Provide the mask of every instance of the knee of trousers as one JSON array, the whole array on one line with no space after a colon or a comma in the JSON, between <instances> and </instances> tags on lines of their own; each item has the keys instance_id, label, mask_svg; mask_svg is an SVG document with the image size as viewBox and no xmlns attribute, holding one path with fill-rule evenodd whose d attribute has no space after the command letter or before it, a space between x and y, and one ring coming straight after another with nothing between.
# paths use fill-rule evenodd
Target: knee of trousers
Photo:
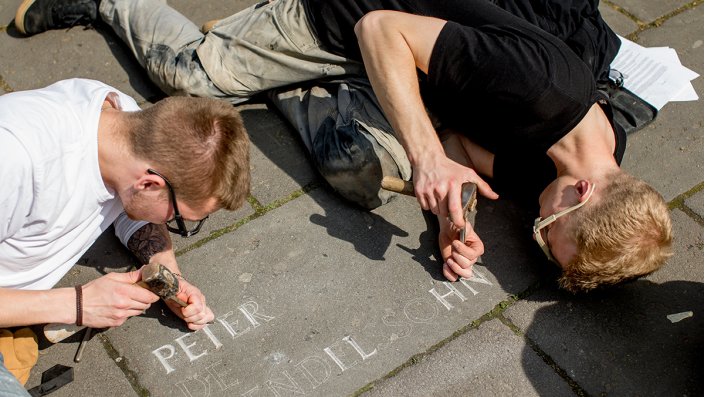
<instances>
[{"instance_id":1,"label":"knee of trousers","mask_svg":"<svg viewBox=\"0 0 705 397\"><path fill-rule=\"evenodd\" d=\"M344 198L366 209L372 209L387 203L397 195L380 188L383 176L400 176L398 166L386 150L376 142L376 140L355 122L340 126L335 124L334 119L329 119L321 126L312 143L312 156L318 170L328 183Z\"/></svg>"},{"instance_id":2,"label":"knee of trousers","mask_svg":"<svg viewBox=\"0 0 705 397\"><path fill-rule=\"evenodd\" d=\"M209 96L212 94L208 90L208 85L212 83L201 66L194 48L186 48L176 51L168 46L156 44L151 46L147 53L145 68L151 80L165 93L169 95L198 96Z\"/></svg>"}]
</instances>

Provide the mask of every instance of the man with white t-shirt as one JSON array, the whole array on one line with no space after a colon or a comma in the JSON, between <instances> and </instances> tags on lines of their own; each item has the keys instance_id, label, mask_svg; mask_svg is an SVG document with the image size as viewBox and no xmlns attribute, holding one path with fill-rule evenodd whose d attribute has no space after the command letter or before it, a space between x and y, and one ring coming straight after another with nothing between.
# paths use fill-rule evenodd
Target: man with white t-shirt
<instances>
[{"instance_id":1,"label":"man with white t-shirt","mask_svg":"<svg viewBox=\"0 0 705 397\"><path fill-rule=\"evenodd\" d=\"M144 110L131 98L111 87L93 80L73 79L59 82L42 89L5 94L0 97L0 180L4 181L0 195L0 328L46 323L73 323L95 328L120 326L128 317L140 314L158 299L157 295L133 284L141 278L139 270L126 273L111 273L76 288L51 288L64 276L104 230L113 224L118 237L142 263L161 263L176 274L180 273L170 241L169 231L186 237L195 234L209 214L221 208L232 210L239 208L249 192L249 140L238 112L227 102L203 98L168 98ZM193 331L203 327L214 318L200 290L185 280L181 280L178 297L187 303L187 307L166 303Z\"/></svg>"}]
</instances>

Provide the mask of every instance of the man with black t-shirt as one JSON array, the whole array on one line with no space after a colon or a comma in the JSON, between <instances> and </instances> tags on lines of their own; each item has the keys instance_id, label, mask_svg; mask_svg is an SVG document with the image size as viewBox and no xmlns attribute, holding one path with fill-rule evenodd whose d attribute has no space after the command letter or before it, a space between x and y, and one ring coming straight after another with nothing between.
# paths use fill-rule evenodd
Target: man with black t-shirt
<instances>
[{"instance_id":1,"label":"man with black t-shirt","mask_svg":"<svg viewBox=\"0 0 705 397\"><path fill-rule=\"evenodd\" d=\"M491 178L493 186L503 195L539 199L541 217L534 226L534 237L547 255L564 269L562 285L571 290L589 290L600 284L612 284L652 272L663 263L671 248L670 219L663 199L652 188L619 170L626 134L612 122L610 106L595 88L595 78L603 79L618 48L618 39L600 17L596 1L480 0L283 0L265 1L225 19L208 24L205 35L181 15L159 1L101 0L99 10L91 0L25 0L15 19L18 30L30 34L61 26L61 4L66 4L66 20L89 22L96 19L96 11L126 41L151 77L166 92L226 98L236 103L265 90L279 89L272 94L276 104L298 128L321 173L343 196L370 208L387 200L377 189L382 175L395 174L408 178L412 168L418 202L439 216L444 275L451 280L471 275L471 267L484 250L481 240L463 220L460 208L460 184L475 181L484 197L497 198L496 194L478 174ZM279 88L297 82L362 73L362 59L376 96L372 95L364 77L292 90ZM460 227L467 227L466 242L457 241ZM440 124L432 124L424 106L436 116ZM84 4L85 11L76 16L77 4ZM444 145L435 133L443 128ZM52 8L54 17L40 17Z\"/></svg>"}]
</instances>

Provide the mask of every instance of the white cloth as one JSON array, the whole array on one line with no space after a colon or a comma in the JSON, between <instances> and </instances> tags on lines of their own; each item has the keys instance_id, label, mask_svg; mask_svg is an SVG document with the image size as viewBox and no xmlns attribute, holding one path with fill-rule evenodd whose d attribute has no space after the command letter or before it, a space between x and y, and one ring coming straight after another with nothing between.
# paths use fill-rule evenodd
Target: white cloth
<instances>
[{"instance_id":1,"label":"white cloth","mask_svg":"<svg viewBox=\"0 0 705 397\"><path fill-rule=\"evenodd\" d=\"M81 79L72 79L58 82L43 89L11 93L0 96L0 178L2 184L0 191L0 287L27 289L48 289L57 283L86 251L98 237L124 211L121 202L104 184L100 172L98 158L98 124L103 101L110 92L116 93L123 111L136 111L140 109L133 99L113 88L97 81ZM116 234L125 242L131 233L143 224L130 221L125 223Z\"/></svg>"}]
</instances>

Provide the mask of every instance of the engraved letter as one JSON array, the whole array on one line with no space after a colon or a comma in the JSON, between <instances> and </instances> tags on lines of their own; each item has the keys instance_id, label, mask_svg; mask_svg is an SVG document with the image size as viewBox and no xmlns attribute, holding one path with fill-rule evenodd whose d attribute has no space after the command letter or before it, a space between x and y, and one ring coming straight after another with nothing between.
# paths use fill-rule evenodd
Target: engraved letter
<instances>
[{"instance_id":1,"label":"engraved letter","mask_svg":"<svg viewBox=\"0 0 705 397\"><path fill-rule=\"evenodd\" d=\"M254 395L254 391L255 392L259 390L259 386L255 386L246 392L240 395L243 397L249 397Z\"/></svg>"},{"instance_id":2,"label":"engraved letter","mask_svg":"<svg viewBox=\"0 0 705 397\"><path fill-rule=\"evenodd\" d=\"M333 352L331 348L336 346L339 344L337 343L329 347L324 348L324 352L334 361L343 372L348 369L358 364L358 362L356 361L352 363L352 364L348 366L342 362L342 360L334 353ZM343 352L343 354L338 353L343 357L347 356Z\"/></svg>"},{"instance_id":3,"label":"engraved letter","mask_svg":"<svg viewBox=\"0 0 705 397\"><path fill-rule=\"evenodd\" d=\"M177 383L176 386L179 387L186 397L194 397L198 396L206 397L210 396L210 383L208 382L206 377L205 381L198 379L197 375L184 381ZM194 387L194 382L198 382L195 386L199 386L200 392L195 394L192 392L196 392L199 390L194 390L191 388L189 388L189 384Z\"/></svg>"},{"instance_id":4,"label":"engraved letter","mask_svg":"<svg viewBox=\"0 0 705 397\"><path fill-rule=\"evenodd\" d=\"M238 320L233 321L235 322L229 323L225 320L235 313L231 311L215 319L222 324L233 339L240 336L250 330L250 327L247 328L238 333L236 328L238 324Z\"/></svg>"},{"instance_id":5,"label":"engraved letter","mask_svg":"<svg viewBox=\"0 0 705 397\"><path fill-rule=\"evenodd\" d=\"M301 371L307 379L311 382L313 389L315 389L322 384L326 382L331 372L330 367L324 360L316 356L311 356L303 360L296 365ZM322 376L316 378L315 373L320 375L322 372Z\"/></svg>"},{"instance_id":6,"label":"engraved letter","mask_svg":"<svg viewBox=\"0 0 705 397\"><path fill-rule=\"evenodd\" d=\"M395 323L389 320L396 316L396 313L393 312L386 314L382 317L382 322L388 327L403 327L399 334L394 333L390 339L390 341L407 337L411 333L412 329L411 325L407 323Z\"/></svg>"},{"instance_id":7,"label":"engraved letter","mask_svg":"<svg viewBox=\"0 0 705 397\"><path fill-rule=\"evenodd\" d=\"M224 375L229 374L226 372L216 372L215 367L218 366L222 369L222 361L219 361L207 367L206 369L210 375L212 375L220 387L222 391L224 391L233 386L239 384L239 380L237 379L230 383L226 383L226 379L224 379Z\"/></svg>"},{"instance_id":8,"label":"engraved letter","mask_svg":"<svg viewBox=\"0 0 705 397\"><path fill-rule=\"evenodd\" d=\"M481 284L492 285L492 283L488 281L486 277L475 268L473 270L473 274L472 278L466 279L460 278L459 280L467 289L473 293L473 295L477 295L479 292L470 286L469 282L473 282Z\"/></svg>"},{"instance_id":9,"label":"engraved letter","mask_svg":"<svg viewBox=\"0 0 705 397\"><path fill-rule=\"evenodd\" d=\"M445 306L447 310L451 310L453 307L453 305L445 299L447 297L453 294L459 297L462 302L466 300L465 296L456 289L451 283L447 282L442 283L447 286L450 291L444 295L440 295L433 287L429 292Z\"/></svg>"},{"instance_id":10,"label":"engraved letter","mask_svg":"<svg viewBox=\"0 0 705 397\"><path fill-rule=\"evenodd\" d=\"M213 343L216 349L216 350L223 346L223 345L215 336L209 328L209 324L206 324L202 329L203 331Z\"/></svg>"},{"instance_id":11,"label":"engraved letter","mask_svg":"<svg viewBox=\"0 0 705 397\"><path fill-rule=\"evenodd\" d=\"M361 357L362 357L363 361L376 354L378 349L374 349L371 353L365 353L355 340L350 336L346 336L342 339L350 344L358 353Z\"/></svg>"},{"instance_id":12,"label":"engraved letter","mask_svg":"<svg viewBox=\"0 0 705 397\"><path fill-rule=\"evenodd\" d=\"M187 346L183 340L193 334L188 333L190 334L185 334L175 340L180 346L182 348L189 358L190 362L192 362L201 357L207 354L207 350L205 350L201 353L197 355L194 355L190 350L190 348L196 345L196 342L193 343Z\"/></svg>"},{"instance_id":13,"label":"engraved letter","mask_svg":"<svg viewBox=\"0 0 705 397\"><path fill-rule=\"evenodd\" d=\"M271 392L276 396L281 396L277 390L278 389L282 389L286 391L295 393L296 394L305 394L301 388L295 381L287 372L288 371L283 371L283 375L290 381L287 383L283 383L271 380L271 379L266 382L266 384Z\"/></svg>"},{"instance_id":14,"label":"engraved letter","mask_svg":"<svg viewBox=\"0 0 705 397\"><path fill-rule=\"evenodd\" d=\"M152 352L158 359L165 369L167 374L171 373L175 370L166 360L172 358L175 354L175 349L172 345L168 344L159 348L152 351ZM168 356L164 356L160 351L165 350L169 351Z\"/></svg>"},{"instance_id":15,"label":"engraved letter","mask_svg":"<svg viewBox=\"0 0 705 397\"><path fill-rule=\"evenodd\" d=\"M437 305L431 304L424 299L418 298L407 303L404 308L404 312L407 318L411 321L415 323L429 323L437 316L438 312ZM428 315L423 315L426 313L424 309L428 309L429 313Z\"/></svg>"},{"instance_id":16,"label":"engraved letter","mask_svg":"<svg viewBox=\"0 0 705 397\"><path fill-rule=\"evenodd\" d=\"M466 280L462 278L459 278L460 283L464 285L473 295L474 296L478 294L479 292L470 286L467 282L470 279Z\"/></svg>"},{"instance_id":17,"label":"engraved letter","mask_svg":"<svg viewBox=\"0 0 705 397\"><path fill-rule=\"evenodd\" d=\"M267 322L275 318L274 317L261 314L257 313L258 307L257 303L254 301L249 301L238 307L238 308L245 316L250 322L254 328L258 327L260 324L257 319Z\"/></svg>"},{"instance_id":18,"label":"engraved letter","mask_svg":"<svg viewBox=\"0 0 705 397\"><path fill-rule=\"evenodd\" d=\"M467 280L472 282L489 285L492 286L493 284L488 280L486 276L479 272L477 268L473 268L473 277Z\"/></svg>"}]
</instances>

